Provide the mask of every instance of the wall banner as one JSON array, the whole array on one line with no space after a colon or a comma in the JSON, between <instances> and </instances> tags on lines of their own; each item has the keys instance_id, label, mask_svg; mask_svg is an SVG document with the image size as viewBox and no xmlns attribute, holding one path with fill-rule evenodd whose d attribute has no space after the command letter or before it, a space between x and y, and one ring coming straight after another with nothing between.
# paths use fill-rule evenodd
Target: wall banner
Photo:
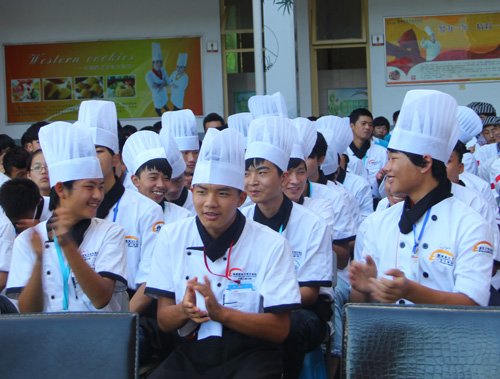
<instances>
[{"instance_id":1,"label":"wall banner","mask_svg":"<svg viewBox=\"0 0 500 379\"><path fill-rule=\"evenodd\" d=\"M415 17L385 18L386 54L386 86L398 85L482 81L500 80L500 42L498 37L500 33L500 13L483 13L479 14L445 15Z\"/></svg>"},{"instance_id":2,"label":"wall banner","mask_svg":"<svg viewBox=\"0 0 500 379\"><path fill-rule=\"evenodd\" d=\"M189 108L197 115L203 115L201 64L201 38L197 37L159 39L105 41L4 46L6 81L7 123L32 123L37 121L76 120L80 101L92 99L115 101L119 119L136 118L153 118L168 110Z\"/></svg>"}]
</instances>

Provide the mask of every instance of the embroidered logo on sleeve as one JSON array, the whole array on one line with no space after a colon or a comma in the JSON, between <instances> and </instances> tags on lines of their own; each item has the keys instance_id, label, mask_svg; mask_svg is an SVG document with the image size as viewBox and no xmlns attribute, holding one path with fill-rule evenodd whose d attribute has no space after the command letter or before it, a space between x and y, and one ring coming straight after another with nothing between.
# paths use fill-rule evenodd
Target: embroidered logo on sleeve
<instances>
[{"instance_id":1,"label":"embroidered logo on sleeve","mask_svg":"<svg viewBox=\"0 0 500 379\"><path fill-rule=\"evenodd\" d=\"M473 249L474 252L484 253L492 255L493 253L493 247L489 242L485 241L481 241L476 244Z\"/></svg>"},{"instance_id":2,"label":"embroidered logo on sleeve","mask_svg":"<svg viewBox=\"0 0 500 379\"><path fill-rule=\"evenodd\" d=\"M443 250L435 250L431 255L429 259L431 261L436 261L440 263L441 264L449 266L453 266L455 261L455 258L453 254L447 251Z\"/></svg>"},{"instance_id":3,"label":"embroidered logo on sleeve","mask_svg":"<svg viewBox=\"0 0 500 379\"><path fill-rule=\"evenodd\" d=\"M164 224L164 223L165 222L161 221L156 223L153 225L153 232L159 232Z\"/></svg>"},{"instance_id":4,"label":"embroidered logo on sleeve","mask_svg":"<svg viewBox=\"0 0 500 379\"><path fill-rule=\"evenodd\" d=\"M135 248L139 247L139 242L137 238L133 236L126 236L125 239L127 247L131 248Z\"/></svg>"}]
</instances>

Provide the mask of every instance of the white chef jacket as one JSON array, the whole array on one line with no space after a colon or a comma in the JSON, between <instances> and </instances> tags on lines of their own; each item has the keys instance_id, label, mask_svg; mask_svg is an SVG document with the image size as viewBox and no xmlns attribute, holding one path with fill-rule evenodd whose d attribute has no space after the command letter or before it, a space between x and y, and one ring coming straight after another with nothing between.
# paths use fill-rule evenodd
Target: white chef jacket
<instances>
[{"instance_id":1,"label":"white chef jacket","mask_svg":"<svg viewBox=\"0 0 500 379\"><path fill-rule=\"evenodd\" d=\"M175 70L170 77L171 85L171 100L175 107L182 109L183 107L185 91L188 85L189 81L187 74L184 71L179 77ZM175 84L177 88L174 87Z\"/></svg>"},{"instance_id":2,"label":"white chef jacket","mask_svg":"<svg viewBox=\"0 0 500 379\"><path fill-rule=\"evenodd\" d=\"M182 219L194 216L194 214L188 209L169 202L164 202L165 207L163 211L164 221L165 225L178 221Z\"/></svg>"},{"instance_id":3,"label":"white chef jacket","mask_svg":"<svg viewBox=\"0 0 500 379\"><path fill-rule=\"evenodd\" d=\"M10 265L11 261L13 244L16 237L16 232L14 226L9 219L4 213L0 213L0 271L9 272Z\"/></svg>"},{"instance_id":4,"label":"white chef jacket","mask_svg":"<svg viewBox=\"0 0 500 379\"><path fill-rule=\"evenodd\" d=\"M286 239L265 226L247 219L242 233L237 242L220 258L213 262L207 257L205 265L203 243L197 228L195 218L188 218L172 224L160 231L156 244L151 273L147 282L146 293L152 296L162 296L175 299L177 304L183 301L188 280L195 277L203 283L205 274L210 280L213 293L220 304L243 312L254 313L270 312L275 313L299 309L301 300L290 245ZM211 335L222 336L222 325L214 321L201 324L198 334L198 340ZM189 322L178 332L182 335L189 334L198 325ZM228 267L231 279L240 281L240 286L228 279L210 274L208 267L213 273L224 274ZM203 297L197 296L197 304L202 310L206 309Z\"/></svg>"},{"instance_id":5,"label":"white chef jacket","mask_svg":"<svg viewBox=\"0 0 500 379\"><path fill-rule=\"evenodd\" d=\"M308 209L314 212L322 217L329 226L332 237L332 242L334 238L334 228L333 207L331 202L327 200L323 199L313 199L308 197L304 197L302 205Z\"/></svg>"},{"instance_id":6,"label":"white chef jacket","mask_svg":"<svg viewBox=\"0 0 500 379\"><path fill-rule=\"evenodd\" d=\"M0 186L4 183L10 180L10 178L6 175L4 173L0 172Z\"/></svg>"},{"instance_id":7,"label":"white chef jacket","mask_svg":"<svg viewBox=\"0 0 500 379\"><path fill-rule=\"evenodd\" d=\"M169 78L167 73L165 69L161 67L162 80L151 70L146 74L146 82L151 90L155 109L161 109L167 105L168 99L167 88L163 87L159 92L157 88L153 88L153 84L161 85L165 79L168 84Z\"/></svg>"},{"instance_id":8,"label":"white chef jacket","mask_svg":"<svg viewBox=\"0 0 500 379\"><path fill-rule=\"evenodd\" d=\"M490 183L474 175L467 172L463 172L463 173L459 175L459 179L469 188L475 190L481 194L488 202L495 211L495 213L498 213L498 206L496 200L497 195L492 187ZM492 171L489 173L493 174L495 170L491 167Z\"/></svg>"},{"instance_id":9,"label":"white chef jacket","mask_svg":"<svg viewBox=\"0 0 500 379\"><path fill-rule=\"evenodd\" d=\"M467 205L452 196L432 206L418 249L418 270L412 271L412 249L414 245L414 233L402 234L398 225L401 217L404 201L382 211L373 213L363 222L358 231L355 249L355 260L362 262L367 254L371 255L376 264L379 276L383 276L387 270L396 268L402 271L406 277L432 289L465 294L477 303L484 306L488 304L493 260L493 241L491 230L484 218ZM425 215L417 221L415 228L417 236L421 233Z\"/></svg>"},{"instance_id":10,"label":"white chef jacket","mask_svg":"<svg viewBox=\"0 0 500 379\"><path fill-rule=\"evenodd\" d=\"M386 209L390 207L389 199L387 197L383 197L378 203L375 212L379 212Z\"/></svg>"},{"instance_id":11,"label":"white chef jacket","mask_svg":"<svg viewBox=\"0 0 500 379\"><path fill-rule=\"evenodd\" d=\"M346 173L345 179L342 184L353 194L359 206L360 210L361 221L365 219L369 214L373 213L373 200L370 185L368 181L364 179L357 175L347 172Z\"/></svg>"},{"instance_id":12,"label":"white chef jacket","mask_svg":"<svg viewBox=\"0 0 500 379\"><path fill-rule=\"evenodd\" d=\"M123 186L127 189L129 189L138 192L138 191L137 187L133 184L132 179L131 180L132 175L131 173L127 171L123 179Z\"/></svg>"},{"instance_id":13,"label":"white chef jacket","mask_svg":"<svg viewBox=\"0 0 500 379\"><path fill-rule=\"evenodd\" d=\"M163 224L163 213L161 207L157 203L138 192L126 189L119 201L113 205L104 220L113 221L123 227L125 234L124 238L127 255L127 272L128 288L135 290L146 281L149 274L150 264L153 250L157 235Z\"/></svg>"},{"instance_id":14,"label":"white chef jacket","mask_svg":"<svg viewBox=\"0 0 500 379\"><path fill-rule=\"evenodd\" d=\"M187 189L188 196L187 197L182 207L187 209L194 215L196 215L196 212L193 201L193 194L191 190Z\"/></svg>"},{"instance_id":15,"label":"white chef jacket","mask_svg":"<svg viewBox=\"0 0 500 379\"><path fill-rule=\"evenodd\" d=\"M479 166L479 170L481 170L481 166L488 160L493 157L496 157L499 153L498 144L496 143L492 143L490 144L484 145L475 151L474 156L477 161ZM482 176L481 171L479 171L480 176ZM482 178L486 180L485 176Z\"/></svg>"},{"instance_id":16,"label":"white chef jacket","mask_svg":"<svg viewBox=\"0 0 500 379\"><path fill-rule=\"evenodd\" d=\"M127 288L126 272L125 235L122 227L115 223L99 219L93 218L78 249L87 263L101 276L115 280L115 288L110 303L100 310L96 309L80 287L72 270L68 279L68 311L121 311L121 304L122 292ZM31 246L32 228L40 234L44 246L42 269L42 280L44 307L42 312L58 312L63 311L63 276L54 242L48 242L46 221L21 233L16 239L14 243L11 266L7 283L7 296L15 299L30 280L37 257ZM66 257L62 251L64 265L67 265Z\"/></svg>"},{"instance_id":17,"label":"white chef jacket","mask_svg":"<svg viewBox=\"0 0 500 379\"><path fill-rule=\"evenodd\" d=\"M355 223L356 227L360 224L362 220L361 217L361 213L359 205L355 197L344 185L339 182L335 182L328 180L326 186L330 188L339 193L344 197L347 204L349 204L349 209L351 212L352 217Z\"/></svg>"},{"instance_id":18,"label":"white chef jacket","mask_svg":"<svg viewBox=\"0 0 500 379\"><path fill-rule=\"evenodd\" d=\"M50 197L44 196L43 197L44 202L43 207L43 209L39 220L42 222L48 220L52 215L52 211L49 211L49 209Z\"/></svg>"},{"instance_id":19,"label":"white chef jacket","mask_svg":"<svg viewBox=\"0 0 500 379\"><path fill-rule=\"evenodd\" d=\"M464 169L465 171L475 175L479 174L478 173L478 164L476 159L472 153L465 153L462 158L462 162L464 165Z\"/></svg>"},{"instance_id":20,"label":"white chef jacket","mask_svg":"<svg viewBox=\"0 0 500 379\"><path fill-rule=\"evenodd\" d=\"M346 170L348 172L359 176L363 178L364 179L368 180L368 178L367 173L362 160L361 160L355 156L351 155L353 156L349 155L349 161L347 165Z\"/></svg>"},{"instance_id":21,"label":"white chef jacket","mask_svg":"<svg viewBox=\"0 0 500 379\"><path fill-rule=\"evenodd\" d=\"M421 42L421 47L426 48L426 60L428 61L432 61L439 55L441 48L440 42L436 40L433 42L429 40L425 40L427 41Z\"/></svg>"}]
</instances>

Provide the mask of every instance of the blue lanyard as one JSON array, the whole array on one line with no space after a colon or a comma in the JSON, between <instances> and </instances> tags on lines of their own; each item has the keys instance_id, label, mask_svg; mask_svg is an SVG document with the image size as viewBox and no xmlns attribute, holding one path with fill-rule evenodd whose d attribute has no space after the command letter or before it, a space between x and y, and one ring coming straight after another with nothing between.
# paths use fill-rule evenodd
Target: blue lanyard
<instances>
[{"instance_id":1,"label":"blue lanyard","mask_svg":"<svg viewBox=\"0 0 500 379\"><path fill-rule=\"evenodd\" d=\"M413 224L414 244L412 251L413 256L414 255L417 253L417 249L421 240L424 230L428 221L428 220L432 207L427 211L418 239L418 240L414 237L416 237L416 229L415 224Z\"/></svg>"},{"instance_id":2,"label":"blue lanyard","mask_svg":"<svg viewBox=\"0 0 500 379\"><path fill-rule=\"evenodd\" d=\"M283 225L281 225L279 230L279 234L282 234L283 232Z\"/></svg>"},{"instance_id":3,"label":"blue lanyard","mask_svg":"<svg viewBox=\"0 0 500 379\"><path fill-rule=\"evenodd\" d=\"M128 173L128 171L126 171L122 180L122 185L125 181L126 177Z\"/></svg>"},{"instance_id":4,"label":"blue lanyard","mask_svg":"<svg viewBox=\"0 0 500 379\"><path fill-rule=\"evenodd\" d=\"M117 201L116 206L114 210L113 221L113 222L117 222L116 221L118 210L119 204L121 200L121 198Z\"/></svg>"},{"instance_id":5,"label":"blue lanyard","mask_svg":"<svg viewBox=\"0 0 500 379\"><path fill-rule=\"evenodd\" d=\"M309 198L312 198L313 188L311 181L308 180L309 186Z\"/></svg>"},{"instance_id":6,"label":"blue lanyard","mask_svg":"<svg viewBox=\"0 0 500 379\"><path fill-rule=\"evenodd\" d=\"M363 165L365 165L368 153L364 156L363 161Z\"/></svg>"},{"instance_id":7,"label":"blue lanyard","mask_svg":"<svg viewBox=\"0 0 500 379\"><path fill-rule=\"evenodd\" d=\"M57 252L58 258L62 273L63 277L63 289L64 293L63 300L63 310L66 311L68 310L68 300L69 296L68 285L68 281L70 273L70 268L69 263L65 266L60 244L59 246L57 238L54 234L54 239L55 247Z\"/></svg>"}]
</instances>

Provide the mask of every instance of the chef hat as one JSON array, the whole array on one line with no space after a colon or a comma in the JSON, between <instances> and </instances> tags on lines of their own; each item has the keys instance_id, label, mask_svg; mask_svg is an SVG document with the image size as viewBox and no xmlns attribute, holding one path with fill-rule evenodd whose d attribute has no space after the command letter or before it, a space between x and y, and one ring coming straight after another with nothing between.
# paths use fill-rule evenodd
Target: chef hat
<instances>
[{"instance_id":1,"label":"chef hat","mask_svg":"<svg viewBox=\"0 0 500 379\"><path fill-rule=\"evenodd\" d=\"M290 120L281 117L273 116L268 116L252 120L249 127L247 148L244 160L254 158L261 158L270 161L283 171L287 170L293 143L293 137L292 124Z\"/></svg>"},{"instance_id":2,"label":"chef hat","mask_svg":"<svg viewBox=\"0 0 500 379\"><path fill-rule=\"evenodd\" d=\"M55 122L41 128L39 132L39 140L48 167L50 184L52 188L56 183L76 180L87 179L103 178L99 159L97 157L94 145L89 128L86 125L78 123L72 124L65 122Z\"/></svg>"},{"instance_id":3,"label":"chef hat","mask_svg":"<svg viewBox=\"0 0 500 379\"><path fill-rule=\"evenodd\" d=\"M270 116L278 116L288 118L288 113L284 97L280 92L278 92L272 95L256 95L251 97L248 102L248 106L251 113L254 119L261 117Z\"/></svg>"},{"instance_id":4,"label":"chef hat","mask_svg":"<svg viewBox=\"0 0 500 379\"><path fill-rule=\"evenodd\" d=\"M467 107L471 108L473 110L479 115L481 114L490 115L496 116L496 111L494 107L491 104L483 102L472 102L467 105Z\"/></svg>"},{"instance_id":5,"label":"chef hat","mask_svg":"<svg viewBox=\"0 0 500 379\"><path fill-rule=\"evenodd\" d=\"M306 159L309 157L316 143L317 137L317 131L315 126L313 122L306 118L300 118L302 117L291 120L292 124L298 132L298 137L302 143L303 147L303 152ZM292 157L296 158L297 157L292 154Z\"/></svg>"},{"instance_id":6,"label":"chef hat","mask_svg":"<svg viewBox=\"0 0 500 379\"><path fill-rule=\"evenodd\" d=\"M463 106L458 106L457 114L457 118L459 123L460 131L459 139L462 143L466 144L474 137L482 131L483 127L482 122L479 116L471 109L467 107Z\"/></svg>"},{"instance_id":7,"label":"chef hat","mask_svg":"<svg viewBox=\"0 0 500 379\"><path fill-rule=\"evenodd\" d=\"M158 60L162 61L162 54L161 47L160 43L152 43L152 61L158 61Z\"/></svg>"},{"instance_id":8,"label":"chef hat","mask_svg":"<svg viewBox=\"0 0 500 379\"><path fill-rule=\"evenodd\" d=\"M175 140L180 151L186 151L199 150L199 142L197 130L197 125L195 116L191 110L186 109L175 111L167 112L162 115L162 128L168 128Z\"/></svg>"},{"instance_id":9,"label":"chef hat","mask_svg":"<svg viewBox=\"0 0 500 379\"><path fill-rule=\"evenodd\" d=\"M429 35L427 36L431 36L433 33L434 35L434 33L431 28L430 26L427 26L424 28L425 32Z\"/></svg>"},{"instance_id":10,"label":"chef hat","mask_svg":"<svg viewBox=\"0 0 500 379\"><path fill-rule=\"evenodd\" d=\"M388 148L400 151L422 155L428 154L434 159L447 163L449 158L458 139L459 131L457 116L457 104L455 99L450 95L434 90L410 90L405 96L399 117L393 132ZM449 141L454 141L453 145Z\"/></svg>"},{"instance_id":11,"label":"chef hat","mask_svg":"<svg viewBox=\"0 0 500 379\"><path fill-rule=\"evenodd\" d=\"M172 168L172 173L171 177L176 178L183 174L186 169L186 165L183 157L173 137L168 128L164 127L163 126L159 134L160 141L165 151L167 160ZM167 113L162 114L162 124L164 120L164 117Z\"/></svg>"},{"instance_id":12,"label":"chef hat","mask_svg":"<svg viewBox=\"0 0 500 379\"><path fill-rule=\"evenodd\" d=\"M139 168L145 163L154 159L162 158L166 159L166 153L160 142L160 138L158 134L152 131L140 131L131 135L126 141L123 148L122 157L125 164L129 172L133 174L136 174Z\"/></svg>"},{"instance_id":13,"label":"chef hat","mask_svg":"<svg viewBox=\"0 0 500 379\"><path fill-rule=\"evenodd\" d=\"M95 145L103 146L112 150L115 154L119 152L118 136L117 129L117 113L115 103L111 101L93 100L81 101L78 116L78 121L86 125L90 128L91 134Z\"/></svg>"},{"instance_id":14,"label":"chef hat","mask_svg":"<svg viewBox=\"0 0 500 379\"><path fill-rule=\"evenodd\" d=\"M209 128L204 139L193 176L192 185L201 184L208 184L229 186L244 191L245 172L244 155L244 140L242 135L238 131L228 128L221 131L214 128Z\"/></svg>"},{"instance_id":15,"label":"chef hat","mask_svg":"<svg viewBox=\"0 0 500 379\"><path fill-rule=\"evenodd\" d=\"M251 121L253 118L251 113L247 112L235 114L228 117L228 127L236 130L242 134L244 138L245 146L246 149L247 142L248 130Z\"/></svg>"},{"instance_id":16,"label":"chef hat","mask_svg":"<svg viewBox=\"0 0 500 379\"><path fill-rule=\"evenodd\" d=\"M482 127L488 126L491 125L499 125L500 123L500 118L498 118L494 116L488 116L482 120Z\"/></svg>"},{"instance_id":17,"label":"chef hat","mask_svg":"<svg viewBox=\"0 0 500 379\"><path fill-rule=\"evenodd\" d=\"M325 133L322 133L326 141L328 146L325 158L323 164L321 165L321 169L325 175L330 175L336 172L338 168L339 163L338 161L338 157L335 140L335 134L331 131L325 131Z\"/></svg>"},{"instance_id":18,"label":"chef hat","mask_svg":"<svg viewBox=\"0 0 500 379\"><path fill-rule=\"evenodd\" d=\"M307 159L306 155L304 151L304 145L302 139L300 138L298 130L295 128L291 129L293 136L293 142L292 149L290 155L290 159L298 158L299 159L305 162L306 158Z\"/></svg>"},{"instance_id":19,"label":"chef hat","mask_svg":"<svg viewBox=\"0 0 500 379\"><path fill-rule=\"evenodd\" d=\"M179 66L186 67L187 63L188 55L187 53L181 53L178 55L177 66Z\"/></svg>"},{"instance_id":20,"label":"chef hat","mask_svg":"<svg viewBox=\"0 0 500 379\"><path fill-rule=\"evenodd\" d=\"M350 126L350 121L348 117L344 118L336 116L330 115L328 116L323 116L318 119L315 124L318 131L324 135L329 133L333 133L333 139L327 142L329 147L331 143L335 143L335 150L340 154L344 154L349 146L353 140L353 134L352 130Z\"/></svg>"}]
</instances>

